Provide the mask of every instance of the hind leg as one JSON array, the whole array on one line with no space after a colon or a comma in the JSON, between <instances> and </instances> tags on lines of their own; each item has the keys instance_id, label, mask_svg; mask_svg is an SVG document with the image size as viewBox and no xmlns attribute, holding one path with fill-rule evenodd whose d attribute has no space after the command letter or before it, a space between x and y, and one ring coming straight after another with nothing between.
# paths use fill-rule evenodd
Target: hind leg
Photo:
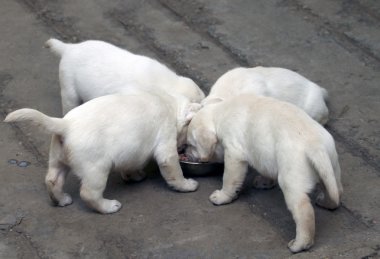
<instances>
[{"instance_id":1,"label":"hind leg","mask_svg":"<svg viewBox=\"0 0 380 259\"><path fill-rule=\"evenodd\" d=\"M62 161L64 160L64 156L62 148L62 144L59 136L53 135L50 148L49 155L49 166L47 174L45 178L45 182L49 195L53 202L60 206L64 206L68 205L72 203L72 199L70 195L63 192L63 186L65 182L66 176L70 169Z\"/></svg>"},{"instance_id":2,"label":"hind leg","mask_svg":"<svg viewBox=\"0 0 380 259\"><path fill-rule=\"evenodd\" d=\"M106 186L109 171L103 170L97 166L91 165L82 169L78 174L81 178L81 184L80 194L81 198L92 208L96 210L101 213L105 214L117 212L121 207L121 203L116 200L103 199L103 193Z\"/></svg>"},{"instance_id":3,"label":"hind leg","mask_svg":"<svg viewBox=\"0 0 380 259\"><path fill-rule=\"evenodd\" d=\"M294 253L309 249L313 245L314 241L315 229L315 220L314 211L307 193L299 190L298 186L294 186L294 181L292 185L292 183L287 183L279 180L279 184L283 192L287 206L287 207L291 213L296 224L296 238L290 241L288 245L289 249Z\"/></svg>"},{"instance_id":4,"label":"hind leg","mask_svg":"<svg viewBox=\"0 0 380 259\"><path fill-rule=\"evenodd\" d=\"M339 194L339 199L337 200L332 199L328 193L326 188L324 184L322 182L321 184L321 188L322 190L318 195L316 199L316 204L321 207L332 210L338 208L340 204L340 200L343 193L343 187L341 181L341 171L338 160L336 152L332 152L334 153L330 154L334 173L337 186Z\"/></svg>"},{"instance_id":5,"label":"hind leg","mask_svg":"<svg viewBox=\"0 0 380 259\"><path fill-rule=\"evenodd\" d=\"M48 172L45 178L45 182L49 195L53 202L54 202L59 206L66 206L71 204L72 203L72 199L70 195L66 193L63 192L63 187L67 173L68 173L69 169L68 167L60 163L51 163L53 164L49 164L49 167Z\"/></svg>"}]
</instances>

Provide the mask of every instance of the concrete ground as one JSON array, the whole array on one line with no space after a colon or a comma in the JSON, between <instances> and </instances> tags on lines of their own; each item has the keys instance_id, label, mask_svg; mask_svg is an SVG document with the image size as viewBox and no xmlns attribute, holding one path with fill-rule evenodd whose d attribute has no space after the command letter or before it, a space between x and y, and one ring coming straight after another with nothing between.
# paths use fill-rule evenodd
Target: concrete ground
<instances>
[{"instance_id":1,"label":"concrete ground","mask_svg":"<svg viewBox=\"0 0 380 259\"><path fill-rule=\"evenodd\" d=\"M79 182L73 175L69 176L66 189L74 198L73 205L63 208L53 206L45 190L44 175L47 167L49 136L26 124L0 124L0 258L288 258L378 258L380 253L380 49L380 2L375 0L255 0L216 1L206 0L115 0L74 1L64 0L1 0L0 12L0 121L11 110L24 107L34 108L53 116L61 116L58 77L58 59L42 47L47 38L54 37L72 42L90 39L106 40L134 52L156 58L181 74L191 77L198 82L207 93L214 81L227 70L239 66L279 66L295 70L329 90L331 118L327 128L335 138L340 158L345 191L342 205L337 211L328 211L316 207L316 231L315 245L307 252L292 255L285 245L295 236L295 226L279 189L255 190L249 184L254 172L249 173L246 187L238 200L229 205L217 207L208 202L208 195L221 186L222 174L198 178L201 187L196 192L183 194L169 190L159 173L153 170L144 182L125 185L118 174L110 175L105 197L118 199L123 205L121 211L112 215L101 215L89 209L79 198Z\"/></svg>"}]
</instances>

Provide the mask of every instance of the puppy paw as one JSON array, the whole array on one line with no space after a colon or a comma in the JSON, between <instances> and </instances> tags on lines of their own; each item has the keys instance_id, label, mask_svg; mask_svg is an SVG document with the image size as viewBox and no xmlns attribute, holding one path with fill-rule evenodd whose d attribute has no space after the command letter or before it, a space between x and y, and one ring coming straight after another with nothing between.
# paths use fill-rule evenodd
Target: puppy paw
<instances>
[{"instance_id":1,"label":"puppy paw","mask_svg":"<svg viewBox=\"0 0 380 259\"><path fill-rule=\"evenodd\" d=\"M62 198L58 201L58 206L64 207L65 206L72 204L73 201L72 200L71 196L69 194L65 193L64 193Z\"/></svg>"},{"instance_id":2,"label":"puppy paw","mask_svg":"<svg viewBox=\"0 0 380 259\"><path fill-rule=\"evenodd\" d=\"M104 214L108 214L117 212L121 207L122 206L120 202L116 200L104 200L100 209L100 212Z\"/></svg>"},{"instance_id":3,"label":"puppy paw","mask_svg":"<svg viewBox=\"0 0 380 259\"><path fill-rule=\"evenodd\" d=\"M302 251L307 250L313 245L313 241L306 242L302 241L297 241L295 238L288 243L288 247L292 253L297 253Z\"/></svg>"},{"instance_id":4,"label":"puppy paw","mask_svg":"<svg viewBox=\"0 0 380 259\"><path fill-rule=\"evenodd\" d=\"M216 190L211 194L209 198L211 202L215 205L220 205L227 204L232 202L234 198L227 195L222 191L220 190Z\"/></svg>"},{"instance_id":5,"label":"puppy paw","mask_svg":"<svg viewBox=\"0 0 380 259\"><path fill-rule=\"evenodd\" d=\"M260 175L259 175L255 177L253 181L253 187L257 189L270 189L275 187L276 185L276 181Z\"/></svg>"},{"instance_id":6,"label":"puppy paw","mask_svg":"<svg viewBox=\"0 0 380 259\"><path fill-rule=\"evenodd\" d=\"M172 186L176 191L185 192L192 192L198 189L199 183L196 181L192 179L183 179L185 180L181 182L181 184L176 185L172 185Z\"/></svg>"},{"instance_id":7,"label":"puppy paw","mask_svg":"<svg viewBox=\"0 0 380 259\"><path fill-rule=\"evenodd\" d=\"M316 204L321 207L326 209L333 210L339 207L339 204L337 204L330 199L324 192L320 192L317 197L316 200Z\"/></svg>"},{"instance_id":8,"label":"puppy paw","mask_svg":"<svg viewBox=\"0 0 380 259\"><path fill-rule=\"evenodd\" d=\"M139 170L139 171L130 172L126 172L121 174L122 177L125 182L139 182L145 179L146 178L146 174L143 170Z\"/></svg>"}]
</instances>

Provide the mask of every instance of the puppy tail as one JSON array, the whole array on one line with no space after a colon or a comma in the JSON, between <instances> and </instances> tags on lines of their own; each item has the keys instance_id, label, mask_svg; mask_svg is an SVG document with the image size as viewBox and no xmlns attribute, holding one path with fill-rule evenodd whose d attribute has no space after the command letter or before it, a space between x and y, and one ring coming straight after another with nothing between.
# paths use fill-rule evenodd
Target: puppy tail
<instances>
[{"instance_id":1,"label":"puppy tail","mask_svg":"<svg viewBox=\"0 0 380 259\"><path fill-rule=\"evenodd\" d=\"M25 108L24 109L20 109L10 113L5 118L4 122L13 122L26 121L30 121L38 126L40 126L49 132L56 134L61 136L65 134L67 126L65 120L63 119L50 117L36 110Z\"/></svg>"},{"instance_id":2,"label":"puppy tail","mask_svg":"<svg viewBox=\"0 0 380 259\"><path fill-rule=\"evenodd\" d=\"M67 48L67 44L59 40L53 38L46 41L44 47L45 47L51 50L51 52L58 56L59 57L61 57Z\"/></svg>"},{"instance_id":3,"label":"puppy tail","mask_svg":"<svg viewBox=\"0 0 380 259\"><path fill-rule=\"evenodd\" d=\"M340 177L340 172L335 172L333 167L332 162L328 154L325 150L319 149L321 150L313 150L307 153L307 157L309 161L318 174L323 183L324 186L331 201L329 208L333 209L337 208L340 204L340 198L342 191L341 185L338 186L338 182ZM340 170L338 162L334 160L334 164L338 164L338 168L335 168L337 171Z\"/></svg>"}]
</instances>

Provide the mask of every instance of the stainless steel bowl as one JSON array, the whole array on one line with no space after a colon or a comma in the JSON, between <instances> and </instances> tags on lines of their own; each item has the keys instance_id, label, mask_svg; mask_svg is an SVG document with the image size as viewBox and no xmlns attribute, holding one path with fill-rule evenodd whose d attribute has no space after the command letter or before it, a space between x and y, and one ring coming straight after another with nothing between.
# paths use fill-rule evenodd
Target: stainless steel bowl
<instances>
[{"instance_id":1,"label":"stainless steel bowl","mask_svg":"<svg viewBox=\"0 0 380 259\"><path fill-rule=\"evenodd\" d=\"M224 165L223 163L204 163L185 161L180 161L180 164L183 172L185 176L206 176L218 174L222 174L223 173Z\"/></svg>"}]
</instances>

